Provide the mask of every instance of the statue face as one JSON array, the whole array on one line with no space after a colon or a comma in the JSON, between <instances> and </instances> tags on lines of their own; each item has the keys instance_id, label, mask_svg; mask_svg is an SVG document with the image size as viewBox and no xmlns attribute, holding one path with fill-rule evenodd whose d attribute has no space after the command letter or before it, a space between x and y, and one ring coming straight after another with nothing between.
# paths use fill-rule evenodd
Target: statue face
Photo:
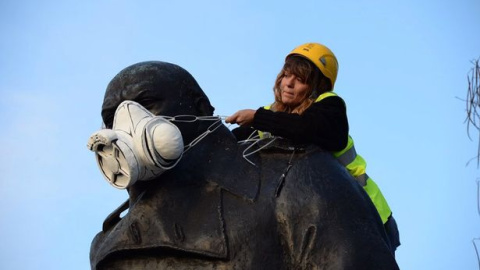
<instances>
[{"instance_id":1,"label":"statue face","mask_svg":"<svg viewBox=\"0 0 480 270\"><path fill-rule=\"evenodd\" d=\"M209 100L193 77L184 69L176 65L169 63L155 61L157 62L143 62L135 64L124 69L112 79L107 88L102 109L102 117L107 128L111 128L115 111L119 104L126 100L136 101L155 115L165 115L170 116L190 114L191 115L212 115L214 109L210 104Z\"/></svg>"}]
</instances>

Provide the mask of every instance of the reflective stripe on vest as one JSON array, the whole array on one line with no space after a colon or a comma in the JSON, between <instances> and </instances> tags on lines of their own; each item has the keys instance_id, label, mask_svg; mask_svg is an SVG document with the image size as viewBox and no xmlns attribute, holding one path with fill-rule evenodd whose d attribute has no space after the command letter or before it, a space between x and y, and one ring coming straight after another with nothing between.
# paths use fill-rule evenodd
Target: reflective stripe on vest
<instances>
[{"instance_id":1,"label":"reflective stripe on vest","mask_svg":"<svg viewBox=\"0 0 480 270\"><path fill-rule=\"evenodd\" d=\"M343 153L339 156L337 156L337 159L345 166L346 166L352 162L353 162L357 155L355 148L353 146L345 152ZM349 139L350 141L350 138Z\"/></svg>"},{"instance_id":2,"label":"reflective stripe on vest","mask_svg":"<svg viewBox=\"0 0 480 270\"><path fill-rule=\"evenodd\" d=\"M352 142L343 150L347 150L346 151L342 153L338 156L335 157L340 161L340 163L346 167L353 163L358 156L356 152L355 148L353 144L353 141L349 135L349 142ZM354 175L354 176L356 180L362 187L366 186L366 182L369 177L366 173L362 173L358 175ZM348 149L348 148L351 144L351 148ZM340 152L335 152L338 153Z\"/></svg>"}]
</instances>

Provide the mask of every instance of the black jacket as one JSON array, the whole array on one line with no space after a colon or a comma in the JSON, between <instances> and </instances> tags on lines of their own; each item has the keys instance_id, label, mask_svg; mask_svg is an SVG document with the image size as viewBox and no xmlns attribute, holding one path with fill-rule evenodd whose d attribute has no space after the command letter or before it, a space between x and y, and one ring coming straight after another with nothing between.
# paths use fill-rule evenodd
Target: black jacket
<instances>
[{"instance_id":1,"label":"black jacket","mask_svg":"<svg viewBox=\"0 0 480 270\"><path fill-rule=\"evenodd\" d=\"M238 140L244 140L255 130L269 132L274 135L289 139L298 144L314 144L328 151L339 151L345 148L347 144L349 129L345 103L339 96L331 96L313 104L301 115L292 113L276 112L262 108L260 108L256 111L253 122L251 127L240 127L233 130L232 131Z\"/></svg>"}]
</instances>

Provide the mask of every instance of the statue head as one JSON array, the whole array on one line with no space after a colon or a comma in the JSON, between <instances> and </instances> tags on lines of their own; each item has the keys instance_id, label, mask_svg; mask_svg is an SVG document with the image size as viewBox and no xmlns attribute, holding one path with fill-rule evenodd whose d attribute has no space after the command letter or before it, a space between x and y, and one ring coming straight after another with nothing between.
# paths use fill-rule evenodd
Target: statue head
<instances>
[{"instance_id":1,"label":"statue head","mask_svg":"<svg viewBox=\"0 0 480 270\"><path fill-rule=\"evenodd\" d=\"M115 112L120 103L126 100L131 100L140 104L155 115L160 115L173 116L181 114L186 115L209 116L213 114L214 107L212 107L208 98L190 73L178 65L159 61L150 61L134 64L120 71L111 81L107 87L101 112L104 124L108 128L112 127Z\"/></svg>"}]
</instances>

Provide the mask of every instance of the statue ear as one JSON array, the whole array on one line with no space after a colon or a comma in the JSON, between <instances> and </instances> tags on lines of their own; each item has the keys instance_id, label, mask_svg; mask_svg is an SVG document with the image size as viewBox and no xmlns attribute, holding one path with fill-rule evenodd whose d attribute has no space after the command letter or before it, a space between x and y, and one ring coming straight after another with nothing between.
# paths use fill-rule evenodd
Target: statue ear
<instances>
[{"instance_id":1,"label":"statue ear","mask_svg":"<svg viewBox=\"0 0 480 270\"><path fill-rule=\"evenodd\" d=\"M193 104L197 115L206 116L212 116L215 109L210 103L209 99L195 80L192 76L191 80L183 84L184 93L188 96L192 98Z\"/></svg>"},{"instance_id":2,"label":"statue ear","mask_svg":"<svg viewBox=\"0 0 480 270\"><path fill-rule=\"evenodd\" d=\"M195 99L195 107L199 114L201 115L208 116L212 116L215 109L210 103L208 99L208 98L200 96Z\"/></svg>"}]
</instances>

